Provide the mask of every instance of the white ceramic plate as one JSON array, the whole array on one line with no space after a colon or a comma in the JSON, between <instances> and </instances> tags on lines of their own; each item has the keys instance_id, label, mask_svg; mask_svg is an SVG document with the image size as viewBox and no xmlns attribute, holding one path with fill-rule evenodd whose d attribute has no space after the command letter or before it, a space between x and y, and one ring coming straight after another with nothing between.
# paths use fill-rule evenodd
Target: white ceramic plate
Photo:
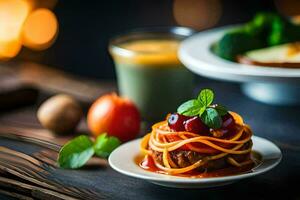
<instances>
[{"instance_id":1,"label":"white ceramic plate","mask_svg":"<svg viewBox=\"0 0 300 200\"><path fill-rule=\"evenodd\" d=\"M194 35L182 42L179 51L179 57L180 59L186 67L197 74L217 79L235 81L243 82L254 81L268 81L272 80L279 81L300 81L300 69L279 68L267 67L260 67L251 65L241 64L225 60L219 57L212 52L211 49L212 44L219 40L232 26L228 27L224 27L210 30L198 33Z\"/></svg>"},{"instance_id":2,"label":"white ceramic plate","mask_svg":"<svg viewBox=\"0 0 300 200\"><path fill-rule=\"evenodd\" d=\"M201 32L194 35L182 42L179 51L179 57L182 63L190 70L199 75L221 80L233 81L246 83L242 85L242 89L245 94L251 98L268 104L285 105L300 104L300 95L299 91L300 87L299 85L300 81L300 68L296 69L284 68L264 67L251 65L241 64L225 60L214 54L211 50L212 45L217 41L230 29L235 26L231 26L229 27L224 27Z\"/></svg>"},{"instance_id":3,"label":"white ceramic plate","mask_svg":"<svg viewBox=\"0 0 300 200\"><path fill-rule=\"evenodd\" d=\"M139 167L135 162L135 157L140 154L139 150L141 139L137 139L122 145L112 152L109 158L109 163L111 167L122 174L146 180L156 184L169 187L182 188L204 188L220 186L229 184L242 179L254 176L261 174L270 170L277 165L280 161L282 157L281 151L276 145L269 141L260 137L252 136L253 144L253 150L258 152L262 156L262 160L261 164L254 168L252 172L237 175L221 177L213 178L189 178L166 175L147 171Z\"/></svg>"}]
</instances>

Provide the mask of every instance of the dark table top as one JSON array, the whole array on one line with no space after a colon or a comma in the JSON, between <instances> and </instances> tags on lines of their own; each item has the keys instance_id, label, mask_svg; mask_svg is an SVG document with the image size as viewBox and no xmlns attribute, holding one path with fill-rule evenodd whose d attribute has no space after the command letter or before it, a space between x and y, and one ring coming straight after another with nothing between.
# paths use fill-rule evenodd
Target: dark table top
<instances>
[{"instance_id":1,"label":"dark table top","mask_svg":"<svg viewBox=\"0 0 300 200\"><path fill-rule=\"evenodd\" d=\"M85 188L89 188L106 194L111 199L213 199L235 199L239 198L248 199L269 199L272 197L284 197L284 199L300 199L300 191L294 188L298 185L298 180L300 176L300 135L299 131L300 127L300 107L291 106L287 107L273 106L262 104L251 100L242 94L237 84L208 81L199 84L198 89L206 87L214 89L216 94L216 102L220 102L232 110L241 114L244 118L245 122L251 126L255 135L269 139L278 145L281 149L283 154L283 158L280 164L275 168L265 174L255 177L237 182L231 185L216 188L206 189L180 189L168 188L152 184L146 181L130 177L120 174L109 167L84 170L55 170L48 176L60 182ZM40 147L33 145L6 139L0 139L0 146L6 146L29 154L39 150Z\"/></svg>"}]
</instances>

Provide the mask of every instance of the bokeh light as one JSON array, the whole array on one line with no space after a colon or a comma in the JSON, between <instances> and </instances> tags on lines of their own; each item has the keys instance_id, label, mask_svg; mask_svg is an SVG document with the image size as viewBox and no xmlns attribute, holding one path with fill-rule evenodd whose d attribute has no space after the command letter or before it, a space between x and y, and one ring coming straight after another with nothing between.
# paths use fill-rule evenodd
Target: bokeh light
<instances>
[{"instance_id":1,"label":"bokeh light","mask_svg":"<svg viewBox=\"0 0 300 200\"><path fill-rule=\"evenodd\" d=\"M58 24L55 16L53 12L47 9L38 9L42 7L45 8L53 8L58 0L0 0L0 60L7 60L16 56L20 51L23 45L30 48L35 49L44 49L49 47L53 42L57 34L58 28ZM37 14L40 20L35 19ZM39 10L43 10L42 14L40 14Z\"/></svg>"},{"instance_id":2,"label":"bokeh light","mask_svg":"<svg viewBox=\"0 0 300 200\"><path fill-rule=\"evenodd\" d=\"M0 55L0 59L8 59L13 57L17 55L21 48L20 36L21 28L22 30L22 25L30 11L30 5L26 1L20 0L0 0Z\"/></svg>"},{"instance_id":3,"label":"bokeh light","mask_svg":"<svg viewBox=\"0 0 300 200\"><path fill-rule=\"evenodd\" d=\"M27 18L23 26L22 37L22 42L24 46L37 50L42 50L48 48L54 41L58 32L58 23L55 15L49 10L44 8L39 8L41 9L34 10Z\"/></svg>"},{"instance_id":4,"label":"bokeh light","mask_svg":"<svg viewBox=\"0 0 300 200\"><path fill-rule=\"evenodd\" d=\"M219 20L221 16L222 12L222 8L221 3L219 0L174 0L173 9L173 14L176 21L180 26L185 26L193 28L197 30L200 30L214 26Z\"/></svg>"}]
</instances>

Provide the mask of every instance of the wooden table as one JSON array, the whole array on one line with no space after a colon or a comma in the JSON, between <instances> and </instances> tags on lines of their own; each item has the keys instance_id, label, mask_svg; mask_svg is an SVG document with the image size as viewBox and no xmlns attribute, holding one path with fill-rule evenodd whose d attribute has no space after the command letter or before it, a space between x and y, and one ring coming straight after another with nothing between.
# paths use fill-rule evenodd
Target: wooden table
<instances>
[{"instance_id":1,"label":"wooden table","mask_svg":"<svg viewBox=\"0 0 300 200\"><path fill-rule=\"evenodd\" d=\"M208 87L214 89L217 97L216 101L220 102L243 116L246 123L251 125L255 135L264 137L276 143L281 149L283 153L283 159L277 167L266 174L245 180L223 187L208 189L178 189L162 187L149 183L146 181L125 176L114 171L106 164L96 166L92 168L77 170L70 170L54 169L47 176L48 180L53 180L65 186L91 190L98 198L113 199L220 199L266 199L283 197L285 199L300 199L300 191L294 187L299 186L300 170L300 107L278 107L261 104L253 101L242 95L237 84L218 82L205 80L197 82L197 89ZM1 114L0 119L0 127L6 125L12 129L16 129L20 126L28 129L29 133L47 134L47 131L41 129L35 117L36 104L27 107L23 107L16 110L11 110ZM2 138L0 141L0 146L16 150L31 155L40 150L41 147L23 142L18 142L11 140ZM0 185L0 193L5 193L5 187ZM49 139L58 142L58 138L53 138ZM83 120L81 127L84 129L85 125ZM83 194L81 199L87 199Z\"/></svg>"}]
</instances>

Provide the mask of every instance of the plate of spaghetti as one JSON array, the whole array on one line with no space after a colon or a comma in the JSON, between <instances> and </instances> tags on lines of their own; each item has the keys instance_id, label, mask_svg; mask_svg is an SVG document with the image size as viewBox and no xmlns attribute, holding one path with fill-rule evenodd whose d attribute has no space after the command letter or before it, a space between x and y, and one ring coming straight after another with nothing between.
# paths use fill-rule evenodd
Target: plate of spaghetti
<instances>
[{"instance_id":1,"label":"plate of spaghetti","mask_svg":"<svg viewBox=\"0 0 300 200\"><path fill-rule=\"evenodd\" d=\"M185 188L199 188L214 187L229 184L239 180L261 174L273 168L280 162L282 155L280 149L273 143L265 139L253 135L251 128L245 123L240 115L231 111L219 104L213 104L214 92L208 89L204 89L199 94L197 98L189 100L178 107L177 112L167 115L166 119L153 125L151 132L145 135L142 139L138 139L124 144L111 153L109 160L110 166L117 171L126 175L147 180L156 184L170 187Z\"/></svg>"}]
</instances>

